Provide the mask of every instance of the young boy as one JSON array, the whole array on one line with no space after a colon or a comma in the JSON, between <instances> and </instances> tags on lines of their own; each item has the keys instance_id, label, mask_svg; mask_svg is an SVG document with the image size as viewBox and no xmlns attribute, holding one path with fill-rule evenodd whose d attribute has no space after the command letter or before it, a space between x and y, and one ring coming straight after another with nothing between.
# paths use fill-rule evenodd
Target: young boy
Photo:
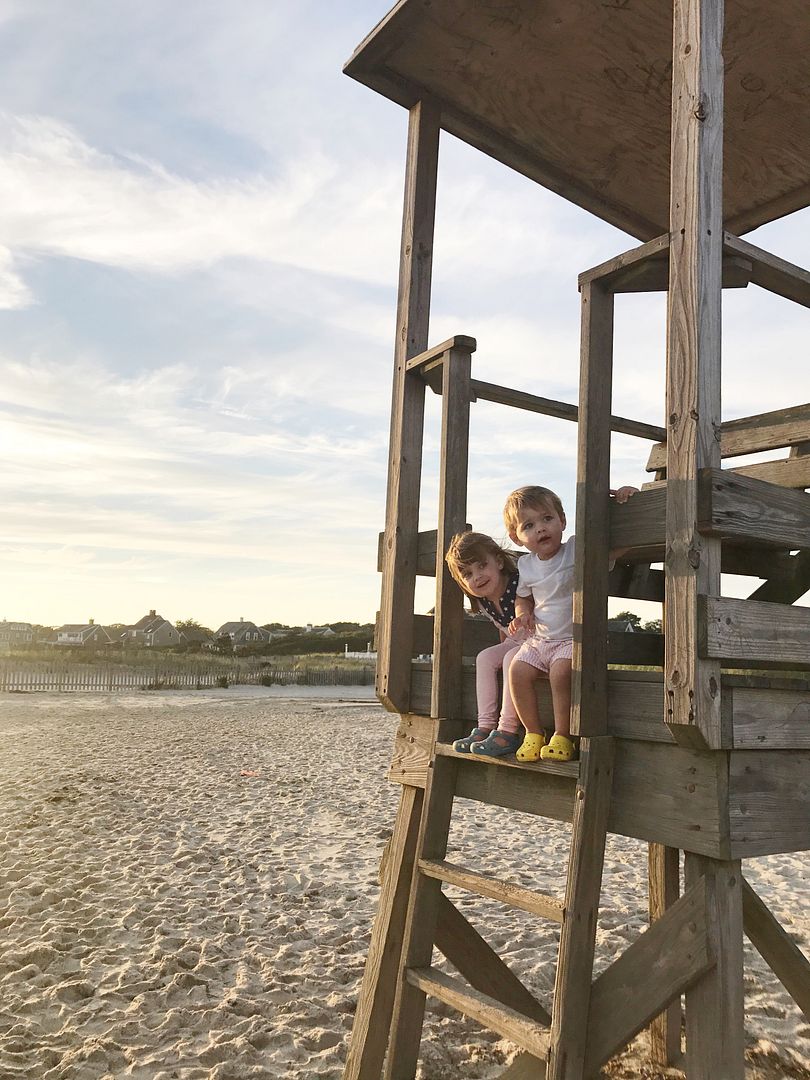
<instances>
[{"instance_id":1,"label":"young boy","mask_svg":"<svg viewBox=\"0 0 810 1080\"><path fill-rule=\"evenodd\" d=\"M548 488L528 485L511 492L504 509L504 520L510 540L528 549L530 554L520 559L515 619L510 632L523 628L533 630L533 636L522 644L509 667L509 683L514 706L527 732L516 756L519 761L530 762L539 760L568 761L575 757L576 749L570 737L571 676L573 644L573 605L575 538L562 539L567 524L560 498ZM543 674L548 675L552 696L555 732L547 745L540 725L534 683ZM611 494L624 503L637 489L624 487Z\"/></svg>"}]
</instances>

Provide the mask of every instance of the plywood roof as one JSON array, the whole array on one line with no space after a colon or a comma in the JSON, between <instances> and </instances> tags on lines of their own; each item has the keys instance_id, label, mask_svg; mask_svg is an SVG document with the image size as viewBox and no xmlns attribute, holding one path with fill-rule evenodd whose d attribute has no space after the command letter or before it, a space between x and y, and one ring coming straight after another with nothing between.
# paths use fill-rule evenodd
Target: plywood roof
<instances>
[{"instance_id":1,"label":"plywood roof","mask_svg":"<svg viewBox=\"0 0 810 1080\"><path fill-rule=\"evenodd\" d=\"M668 231L672 0L401 0L358 48L345 69L347 73L405 107L427 96L442 104L443 128L642 240ZM810 203L810 6L805 0L726 0L725 73L724 218L728 230L740 234Z\"/></svg>"}]
</instances>

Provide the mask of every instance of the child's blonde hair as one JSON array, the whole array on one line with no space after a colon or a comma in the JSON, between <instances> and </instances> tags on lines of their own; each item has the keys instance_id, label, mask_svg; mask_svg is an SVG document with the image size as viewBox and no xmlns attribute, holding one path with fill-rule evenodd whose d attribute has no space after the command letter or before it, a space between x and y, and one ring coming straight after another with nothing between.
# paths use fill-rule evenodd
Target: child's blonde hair
<instances>
[{"instance_id":1,"label":"child's blonde hair","mask_svg":"<svg viewBox=\"0 0 810 1080\"><path fill-rule=\"evenodd\" d=\"M562 519L564 515L564 510L559 496L551 490L542 486L530 485L516 489L508 496L503 513L504 522L509 533L514 533L519 523L520 512L526 508L543 510L551 507Z\"/></svg>"},{"instance_id":2,"label":"child's blonde hair","mask_svg":"<svg viewBox=\"0 0 810 1080\"><path fill-rule=\"evenodd\" d=\"M499 560L507 577L511 577L517 570L516 558L514 554L504 549L490 536L478 532L467 531L458 533L452 538L445 557L446 562L453 578L470 601L472 610L476 612L480 610L479 600L469 592L461 572L464 567L476 562L485 561L490 555Z\"/></svg>"}]
</instances>

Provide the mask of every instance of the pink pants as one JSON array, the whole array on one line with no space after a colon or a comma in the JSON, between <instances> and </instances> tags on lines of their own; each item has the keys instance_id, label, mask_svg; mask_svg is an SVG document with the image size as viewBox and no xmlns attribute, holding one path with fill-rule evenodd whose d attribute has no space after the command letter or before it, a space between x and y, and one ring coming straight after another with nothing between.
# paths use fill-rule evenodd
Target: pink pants
<instances>
[{"instance_id":1,"label":"pink pants","mask_svg":"<svg viewBox=\"0 0 810 1080\"><path fill-rule=\"evenodd\" d=\"M508 673L510 663L522 644L524 636L510 637L499 644L485 649L476 655L476 688L478 717L477 726L485 730L499 729L514 734L519 732L522 727L510 695ZM502 675L502 692L499 686L499 675Z\"/></svg>"}]
</instances>

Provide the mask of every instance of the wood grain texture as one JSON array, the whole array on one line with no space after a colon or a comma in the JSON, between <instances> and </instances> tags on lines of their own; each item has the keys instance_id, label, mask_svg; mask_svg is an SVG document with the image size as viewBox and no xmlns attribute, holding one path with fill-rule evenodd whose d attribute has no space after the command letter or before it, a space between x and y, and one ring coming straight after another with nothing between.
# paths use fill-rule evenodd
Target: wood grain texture
<instances>
[{"instance_id":1,"label":"wood grain texture","mask_svg":"<svg viewBox=\"0 0 810 1080\"><path fill-rule=\"evenodd\" d=\"M739 861L718 861L687 854L685 860L685 888L697 886L701 879L705 882L709 947L716 965L686 991L686 1072L690 1080L744 1080L745 1069L744 1054L743 952L742 933L742 875Z\"/></svg>"},{"instance_id":2,"label":"wood grain texture","mask_svg":"<svg viewBox=\"0 0 810 1080\"><path fill-rule=\"evenodd\" d=\"M728 470L707 469L701 471L699 478L698 505L698 527L704 534L729 539L742 540L785 548L810 548L810 493L790 489L750 476L744 476Z\"/></svg>"},{"instance_id":3,"label":"wood grain texture","mask_svg":"<svg viewBox=\"0 0 810 1080\"><path fill-rule=\"evenodd\" d=\"M505 7L496 0L481 0L472 7L463 0L406 0L381 22L346 66L347 73L407 107L428 94L443 102L446 130L641 239L648 240L668 231L668 165L672 39L670 6L646 2L589 3L584 0L517 0ZM741 233L810 203L808 164L802 149L810 140L805 54L806 10L802 0L775 0L765 8L756 0L739 0L730 6L725 39L727 118L725 177L725 211L730 230Z\"/></svg>"},{"instance_id":4,"label":"wood grain texture","mask_svg":"<svg viewBox=\"0 0 810 1080\"><path fill-rule=\"evenodd\" d=\"M470 339L465 339L465 344L452 346L442 361L442 408L439 471L439 519L437 530L435 624L432 650L434 661L431 700L431 715L438 717L452 717L458 715L461 705L461 674L464 620L463 594L453 579L444 558L452 537L463 529L466 522L471 358Z\"/></svg>"},{"instance_id":5,"label":"wood grain texture","mask_svg":"<svg viewBox=\"0 0 810 1080\"><path fill-rule=\"evenodd\" d=\"M574 634L571 711L571 732L583 735L601 735L607 732L607 601L610 530L610 419L612 384L614 297L600 283L585 283L581 289L580 395L579 412L576 514L576 555L573 609Z\"/></svg>"},{"instance_id":6,"label":"wood grain texture","mask_svg":"<svg viewBox=\"0 0 810 1080\"><path fill-rule=\"evenodd\" d=\"M701 597L698 605L699 649L702 656L756 667L758 662L798 669L810 668L810 609L750 600L714 597Z\"/></svg>"},{"instance_id":7,"label":"wood grain texture","mask_svg":"<svg viewBox=\"0 0 810 1080\"><path fill-rule=\"evenodd\" d=\"M782 852L810 850L810 750L775 751L734 751L730 758L728 806L732 858L747 858Z\"/></svg>"},{"instance_id":8,"label":"wood grain texture","mask_svg":"<svg viewBox=\"0 0 810 1080\"><path fill-rule=\"evenodd\" d=\"M680 893L679 864L679 850L659 844L649 844L648 849L649 916L651 924L664 917L678 900ZM679 995L660 1013L650 1021L650 1054L652 1062L664 1066L671 1066L680 1055L682 1013ZM685 950L676 946L674 952L680 958ZM670 949L662 950L662 954L671 954Z\"/></svg>"},{"instance_id":9,"label":"wood grain texture","mask_svg":"<svg viewBox=\"0 0 810 1080\"><path fill-rule=\"evenodd\" d=\"M617 959L594 983L587 1040L587 1076L595 1075L597 1069L636 1035L662 1007L675 998L678 1016L678 1049L680 1041L680 1005L676 997L712 968L714 962L709 943L706 907L706 889L700 880Z\"/></svg>"},{"instance_id":10,"label":"wood grain texture","mask_svg":"<svg viewBox=\"0 0 810 1080\"><path fill-rule=\"evenodd\" d=\"M402 1080L415 1075L417 1065L425 1005L424 991L407 977L408 969L430 967L436 931L441 892L441 883L416 871L413 876L405 923L400 965L391 1023L391 1033L384 1073L385 1080ZM417 842L417 851L420 856L441 861L446 855L448 831L452 810L457 764L451 759L436 759L428 773L424 805Z\"/></svg>"},{"instance_id":11,"label":"wood grain texture","mask_svg":"<svg viewBox=\"0 0 810 1080\"><path fill-rule=\"evenodd\" d=\"M610 737L582 739L580 776L576 791L565 899L565 920L561 929L559 956L555 982L547 1075L548 1080L577 1080L584 1078L586 1046L581 1030L588 1030L596 930L598 917L606 834L614 778L613 771L614 744Z\"/></svg>"},{"instance_id":12,"label":"wood grain texture","mask_svg":"<svg viewBox=\"0 0 810 1080\"><path fill-rule=\"evenodd\" d=\"M419 860L420 871L441 881L485 897L496 900L504 904L559 923L563 922L564 906L562 901L523 887L513 882L493 878L473 871L468 868L444 861L438 862L426 860Z\"/></svg>"},{"instance_id":13,"label":"wood grain texture","mask_svg":"<svg viewBox=\"0 0 810 1080\"><path fill-rule=\"evenodd\" d=\"M425 385L416 373L406 371L407 359L425 350L428 335L439 134L439 114L433 106L419 102L411 111L408 138L394 362L383 573L377 646L377 694L384 705L392 711L407 712L409 707L410 676L423 432Z\"/></svg>"},{"instance_id":14,"label":"wood grain texture","mask_svg":"<svg viewBox=\"0 0 810 1080\"><path fill-rule=\"evenodd\" d=\"M724 422L720 426L720 456L724 458L792 446L806 441L810 432L810 403ZM646 467L647 471L654 471L666 467L667 461L666 443L662 443L652 447Z\"/></svg>"},{"instance_id":15,"label":"wood grain texture","mask_svg":"<svg viewBox=\"0 0 810 1080\"><path fill-rule=\"evenodd\" d=\"M388 1043L388 1038L401 955L407 906L415 859L417 837L423 802L423 791L405 785L402 791L386 860L377 912L372 932L343 1075L345 1080L379 1080Z\"/></svg>"},{"instance_id":16,"label":"wood grain texture","mask_svg":"<svg viewBox=\"0 0 810 1080\"><path fill-rule=\"evenodd\" d=\"M697 657L697 597L720 594L720 541L698 534L698 471L705 467L719 467L721 283L723 179L723 0L674 0L670 218L670 284L667 317L667 466L665 646L665 714L677 738L718 748L731 742L721 708L719 663Z\"/></svg>"},{"instance_id":17,"label":"wood grain texture","mask_svg":"<svg viewBox=\"0 0 810 1080\"><path fill-rule=\"evenodd\" d=\"M467 986L460 980L433 968L426 967L408 970L408 982L423 993L429 993L466 1015L537 1056L544 1054L548 1048L549 1036L544 1026L503 1005L495 999ZM404 1071L391 1075L405 1077Z\"/></svg>"}]
</instances>

